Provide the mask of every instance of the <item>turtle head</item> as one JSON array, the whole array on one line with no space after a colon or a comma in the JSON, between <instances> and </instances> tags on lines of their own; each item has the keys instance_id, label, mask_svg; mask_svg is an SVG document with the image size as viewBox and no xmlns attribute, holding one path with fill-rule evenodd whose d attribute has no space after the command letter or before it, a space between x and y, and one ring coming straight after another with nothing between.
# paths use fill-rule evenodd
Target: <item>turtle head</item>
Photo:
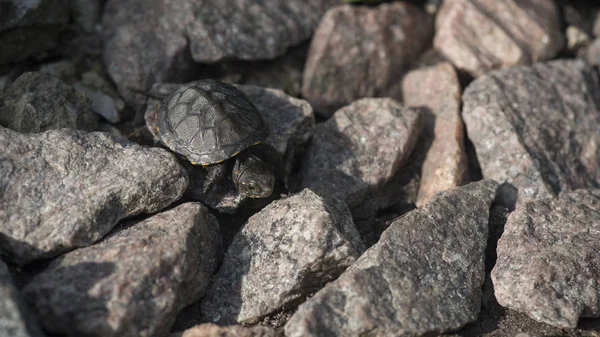
<instances>
[{"instance_id":1,"label":"turtle head","mask_svg":"<svg viewBox=\"0 0 600 337\"><path fill-rule=\"evenodd\" d=\"M273 191L275 183L275 176L270 166L260 158L255 156L242 156L237 157L232 176L232 177L238 191L244 196L252 198L264 198L271 195Z\"/></svg>"}]
</instances>

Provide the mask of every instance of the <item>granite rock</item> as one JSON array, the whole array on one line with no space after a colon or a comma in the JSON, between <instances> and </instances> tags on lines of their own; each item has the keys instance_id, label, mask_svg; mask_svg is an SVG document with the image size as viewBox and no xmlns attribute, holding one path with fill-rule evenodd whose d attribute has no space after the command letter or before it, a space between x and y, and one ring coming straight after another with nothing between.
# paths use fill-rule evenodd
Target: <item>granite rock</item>
<instances>
[{"instance_id":1,"label":"granite rock","mask_svg":"<svg viewBox=\"0 0 600 337\"><path fill-rule=\"evenodd\" d=\"M238 323L247 324L257 323L264 317L292 308L328 282L333 280L358 258L365 249L347 208L342 202L324 199L310 190L306 189L301 192L285 199L275 201L258 213L252 216L234 238L229 247L222 265L201 304L201 311L204 319L222 324Z\"/></svg>"},{"instance_id":2,"label":"granite rock","mask_svg":"<svg viewBox=\"0 0 600 337\"><path fill-rule=\"evenodd\" d=\"M106 133L96 132L91 133L66 129L49 131L37 134L22 134L0 127L0 196L0 247L3 253L21 265L37 259L52 257L71 249L92 244L107 233L123 218L141 213L153 213L167 206L181 197L187 185L187 177L173 155L162 149L144 147L115 138Z\"/></svg>"},{"instance_id":3,"label":"granite rock","mask_svg":"<svg viewBox=\"0 0 600 337\"><path fill-rule=\"evenodd\" d=\"M51 263L48 268L34 278L24 289L25 298L34 305L42 318L42 323L46 330L71 336L166 336L178 311L203 295L220 260L222 252L218 223L205 206L198 203L185 203L165 212L159 213L145 220L125 226L93 246L83 248L67 253Z\"/></svg>"},{"instance_id":4,"label":"granite rock","mask_svg":"<svg viewBox=\"0 0 600 337\"><path fill-rule=\"evenodd\" d=\"M370 248L336 280L330 283L301 305L285 326L286 337L329 336L416 336L446 332L457 329L476 319L480 311L482 288L485 274L484 267L485 250L488 232L488 211L495 196L497 185L494 181L482 181L444 191L433 196L429 203L422 208L414 210L396 219L382 235L378 243Z\"/></svg>"},{"instance_id":5,"label":"granite rock","mask_svg":"<svg viewBox=\"0 0 600 337\"><path fill-rule=\"evenodd\" d=\"M171 334L170 337L282 337L282 334L276 331L275 329L258 325L253 327L235 326L220 326L215 324L207 323L205 324L198 325L184 331L185 332Z\"/></svg>"}]
</instances>

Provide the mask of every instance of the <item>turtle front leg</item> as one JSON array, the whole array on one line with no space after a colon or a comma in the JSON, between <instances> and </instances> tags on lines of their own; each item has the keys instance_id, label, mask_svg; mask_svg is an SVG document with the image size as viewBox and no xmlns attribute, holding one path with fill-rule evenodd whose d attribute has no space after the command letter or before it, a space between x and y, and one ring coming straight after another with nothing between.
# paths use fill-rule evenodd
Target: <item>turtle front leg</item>
<instances>
[{"instance_id":1,"label":"turtle front leg","mask_svg":"<svg viewBox=\"0 0 600 337\"><path fill-rule=\"evenodd\" d=\"M210 165L203 167L207 170L207 174L203 186L203 193L205 194L219 182L226 178L228 166L222 162L218 164Z\"/></svg>"}]
</instances>

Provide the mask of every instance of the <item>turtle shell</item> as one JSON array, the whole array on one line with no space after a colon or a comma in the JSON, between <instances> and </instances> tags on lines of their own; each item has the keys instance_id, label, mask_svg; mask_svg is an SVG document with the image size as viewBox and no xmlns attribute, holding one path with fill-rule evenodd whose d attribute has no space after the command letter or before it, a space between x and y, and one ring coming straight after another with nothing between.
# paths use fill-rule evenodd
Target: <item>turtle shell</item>
<instances>
[{"instance_id":1,"label":"turtle shell","mask_svg":"<svg viewBox=\"0 0 600 337\"><path fill-rule=\"evenodd\" d=\"M234 156L245 149L263 141L269 134L269 130L257 109L245 94L233 86L216 80L200 80L185 85L163 99L160 106L155 110L148 125L153 134L172 150L184 156L194 164L206 165L218 163Z\"/></svg>"}]
</instances>

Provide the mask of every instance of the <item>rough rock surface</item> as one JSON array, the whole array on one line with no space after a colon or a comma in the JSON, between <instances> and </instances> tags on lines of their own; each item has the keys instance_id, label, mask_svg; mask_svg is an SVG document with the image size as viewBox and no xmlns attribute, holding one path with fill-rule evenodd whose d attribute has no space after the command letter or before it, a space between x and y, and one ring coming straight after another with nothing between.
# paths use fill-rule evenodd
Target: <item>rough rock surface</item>
<instances>
[{"instance_id":1,"label":"rough rock surface","mask_svg":"<svg viewBox=\"0 0 600 337\"><path fill-rule=\"evenodd\" d=\"M421 180L416 205L421 208L436 193L459 185L467 179L468 169L467 157L464 147L464 131L462 119L460 114L461 102L461 87L456 72L450 63L445 62L436 65L414 70L406 74L402 82L403 101L405 105L426 107L428 112L424 114L424 125L422 137L427 138L431 142L421 170Z\"/></svg>"},{"instance_id":2,"label":"rough rock surface","mask_svg":"<svg viewBox=\"0 0 600 337\"><path fill-rule=\"evenodd\" d=\"M406 69L430 43L433 30L432 19L425 12L407 2L395 2L374 7L343 5L329 10L324 17L316 30L312 40L308 58L304 72L302 94L320 115L328 117L339 108L363 97L389 96L393 86Z\"/></svg>"},{"instance_id":3,"label":"rough rock surface","mask_svg":"<svg viewBox=\"0 0 600 337\"><path fill-rule=\"evenodd\" d=\"M518 202L554 196L561 192L579 188L600 187L600 97L600 77L594 69L579 60L562 60L526 67L521 67L494 72L471 83L463 95L463 118L466 124L468 135L474 145L484 178L513 184L518 192ZM502 198L514 200L517 196L507 194Z\"/></svg>"},{"instance_id":4,"label":"rough rock surface","mask_svg":"<svg viewBox=\"0 0 600 337\"><path fill-rule=\"evenodd\" d=\"M600 317L600 286L597 279L600 274L600 189L584 189L563 193L557 198L542 199L526 203L517 208L509 217L502 236L498 243L498 260L492 272L496 298L501 305L524 313L536 320L562 328L575 328L580 317Z\"/></svg>"},{"instance_id":5,"label":"rough rock surface","mask_svg":"<svg viewBox=\"0 0 600 337\"><path fill-rule=\"evenodd\" d=\"M195 326L183 332L171 334L170 337L282 337L282 335L272 328L261 326L248 327L240 326L221 326L214 324L208 323Z\"/></svg>"},{"instance_id":6,"label":"rough rock surface","mask_svg":"<svg viewBox=\"0 0 600 337\"><path fill-rule=\"evenodd\" d=\"M404 107L390 98L364 98L338 110L330 119L316 127L315 133L300 172L301 186L308 187L321 194L345 201L350 209L363 203L369 192L383 186L404 163L410 154L421 131L422 115L418 109Z\"/></svg>"},{"instance_id":7,"label":"rough rock surface","mask_svg":"<svg viewBox=\"0 0 600 337\"><path fill-rule=\"evenodd\" d=\"M84 94L78 92L58 79L47 74L38 72L29 72L20 76L6 91L0 104L0 124L16 131L28 133L45 131L50 129L67 128L90 130L97 128L97 117L90 108L90 102Z\"/></svg>"},{"instance_id":8,"label":"rough rock surface","mask_svg":"<svg viewBox=\"0 0 600 337\"><path fill-rule=\"evenodd\" d=\"M258 213L251 217L234 239L229 247L222 265L201 304L201 310L205 320L227 324L236 322L246 324L256 323L264 317L290 308L303 300L307 296L335 278L357 259L365 249L346 206L340 201L326 200L306 188L301 192L285 199L275 201Z\"/></svg>"},{"instance_id":9,"label":"rough rock surface","mask_svg":"<svg viewBox=\"0 0 600 337\"><path fill-rule=\"evenodd\" d=\"M10 274L4 262L0 259L0 336L13 337L42 337L43 335L37 323L33 318L21 297L21 295L14 285Z\"/></svg>"},{"instance_id":10,"label":"rough rock surface","mask_svg":"<svg viewBox=\"0 0 600 337\"><path fill-rule=\"evenodd\" d=\"M204 63L212 63L231 58L248 60L271 59L283 54L286 49L309 38L323 13L338 1L334 0L270 0L258 2L249 0L196 1L134 0L109 0L106 6L103 19L107 32L104 58L110 75L119 86L121 95L129 100L134 96L125 90L126 86L149 88L154 82L185 81L190 69L194 67L193 60Z\"/></svg>"},{"instance_id":11,"label":"rough rock surface","mask_svg":"<svg viewBox=\"0 0 600 337\"><path fill-rule=\"evenodd\" d=\"M220 260L222 252L218 223L205 206L198 203L186 203L137 223L126 226L95 245L70 252L52 262L46 270L34 278L24 289L25 298L33 304L41 316L44 328L53 333L65 333L71 336L166 336L177 312L203 295Z\"/></svg>"},{"instance_id":12,"label":"rough rock surface","mask_svg":"<svg viewBox=\"0 0 600 337\"><path fill-rule=\"evenodd\" d=\"M89 245L98 240L123 218L144 212L153 213L167 206L181 197L187 186L187 177L173 155L162 149L144 147L116 139L106 133L96 132L90 133L66 129L49 131L38 134L22 134L0 127L0 246L2 252L18 263L26 263L36 259L51 257L69 249Z\"/></svg>"},{"instance_id":13,"label":"rough rock surface","mask_svg":"<svg viewBox=\"0 0 600 337\"><path fill-rule=\"evenodd\" d=\"M379 242L368 250L336 280L329 284L300 306L284 328L287 337L326 336L409 336L439 333L456 329L477 318L481 303L481 287L484 281L484 259L488 230L488 211L495 195L497 184L492 181L481 181L439 193L424 207L414 210L395 220L382 235Z\"/></svg>"},{"instance_id":14,"label":"rough rock surface","mask_svg":"<svg viewBox=\"0 0 600 337\"><path fill-rule=\"evenodd\" d=\"M57 48L61 32L65 30L69 21L68 4L70 0L36 0L32 1L14 0L3 0L0 4L0 50L0 64L23 61L29 58L41 58L47 55Z\"/></svg>"},{"instance_id":15,"label":"rough rock surface","mask_svg":"<svg viewBox=\"0 0 600 337\"><path fill-rule=\"evenodd\" d=\"M529 64L550 59L560 51L566 41L562 30L559 10L554 1L540 0L455 0L444 1L436 17L436 30L434 46L460 70L465 71L476 77L498 68Z\"/></svg>"}]
</instances>

